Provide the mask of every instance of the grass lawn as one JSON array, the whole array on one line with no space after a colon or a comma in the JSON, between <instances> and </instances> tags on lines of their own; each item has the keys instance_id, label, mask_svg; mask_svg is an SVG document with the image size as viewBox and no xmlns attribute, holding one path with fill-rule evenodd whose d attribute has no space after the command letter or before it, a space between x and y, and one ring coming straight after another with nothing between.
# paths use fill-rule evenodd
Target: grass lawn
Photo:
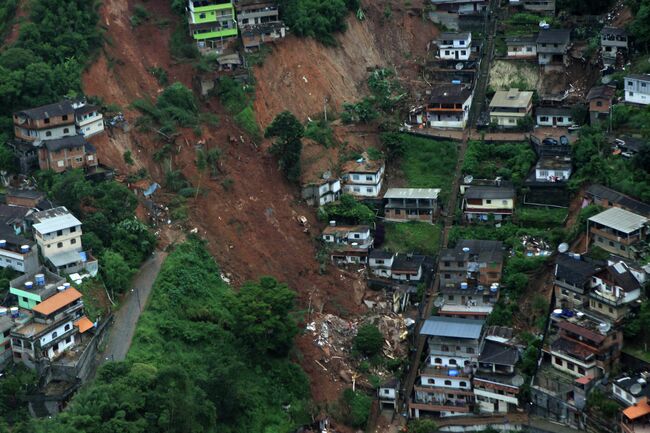
<instances>
[{"instance_id":1,"label":"grass lawn","mask_svg":"<svg viewBox=\"0 0 650 433\"><path fill-rule=\"evenodd\" d=\"M440 197L445 204L449 197L457 160L457 143L433 140L404 134L403 139L405 146L405 152L402 160L401 167L409 187L418 188L441 188Z\"/></svg>"},{"instance_id":2,"label":"grass lawn","mask_svg":"<svg viewBox=\"0 0 650 433\"><path fill-rule=\"evenodd\" d=\"M493 179L498 176L504 179L513 181L516 185L522 183L536 160L536 156L529 143L525 142L501 143L493 143L477 141L470 141L467 150L462 168L463 174L470 174L479 179Z\"/></svg>"},{"instance_id":3,"label":"grass lawn","mask_svg":"<svg viewBox=\"0 0 650 433\"><path fill-rule=\"evenodd\" d=\"M385 240L383 245L383 249L395 252L406 253L416 252L433 256L437 254L440 246L441 236L441 226L420 222L409 222L405 223L385 223Z\"/></svg>"},{"instance_id":4,"label":"grass lawn","mask_svg":"<svg viewBox=\"0 0 650 433\"><path fill-rule=\"evenodd\" d=\"M637 347L629 345L626 340L624 350L622 351L635 357L647 362L650 362L650 351L645 350L643 347Z\"/></svg>"},{"instance_id":5,"label":"grass lawn","mask_svg":"<svg viewBox=\"0 0 650 433\"><path fill-rule=\"evenodd\" d=\"M564 208L527 207L518 207L515 211L516 220L519 225L529 227L536 227L540 228L544 227L551 228L564 225L568 213L568 209Z\"/></svg>"}]
</instances>

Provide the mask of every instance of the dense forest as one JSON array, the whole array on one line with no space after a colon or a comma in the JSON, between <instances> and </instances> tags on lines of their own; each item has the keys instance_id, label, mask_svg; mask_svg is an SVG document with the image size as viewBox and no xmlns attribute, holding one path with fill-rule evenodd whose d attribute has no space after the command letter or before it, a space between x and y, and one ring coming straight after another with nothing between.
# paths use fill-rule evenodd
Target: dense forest
<instances>
[{"instance_id":1,"label":"dense forest","mask_svg":"<svg viewBox=\"0 0 650 433\"><path fill-rule=\"evenodd\" d=\"M54 419L32 421L29 425L17 426L16 431L52 433L65 432L103 433L170 432L286 432L310 421L309 390L306 375L289 358L298 329L293 315L294 293L286 286L269 277L245 284L238 292L234 292L221 280L219 268L207 251L204 241L192 239L178 247L168 256L156 281L150 303L140 319L134 340L126 361L105 364L99 371L96 380L84 388L73 400L66 411Z\"/></svg>"}]
</instances>

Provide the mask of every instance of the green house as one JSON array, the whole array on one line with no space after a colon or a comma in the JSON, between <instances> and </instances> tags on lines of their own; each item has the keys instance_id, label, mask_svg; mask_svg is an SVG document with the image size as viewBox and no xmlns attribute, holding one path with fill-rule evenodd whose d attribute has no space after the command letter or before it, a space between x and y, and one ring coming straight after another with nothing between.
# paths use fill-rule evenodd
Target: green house
<instances>
[{"instance_id":1,"label":"green house","mask_svg":"<svg viewBox=\"0 0 650 433\"><path fill-rule=\"evenodd\" d=\"M66 282L65 278L51 272L42 266L38 271L30 274L25 274L11 281L10 282L10 293L14 295L18 298L18 306L24 309L31 310L37 305L57 292L57 287L61 286Z\"/></svg>"},{"instance_id":2,"label":"green house","mask_svg":"<svg viewBox=\"0 0 650 433\"><path fill-rule=\"evenodd\" d=\"M197 43L199 47L209 49L213 48L218 49L229 39L238 36L238 31L235 16L235 8L232 0L189 0L188 4L189 14L189 22L190 34Z\"/></svg>"}]
</instances>

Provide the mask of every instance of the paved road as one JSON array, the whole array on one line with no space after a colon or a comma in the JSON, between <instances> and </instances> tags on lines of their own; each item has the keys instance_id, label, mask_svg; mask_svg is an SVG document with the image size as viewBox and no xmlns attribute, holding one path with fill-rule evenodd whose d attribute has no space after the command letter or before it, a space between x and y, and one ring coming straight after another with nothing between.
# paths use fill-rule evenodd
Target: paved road
<instances>
[{"instance_id":1,"label":"paved road","mask_svg":"<svg viewBox=\"0 0 650 433\"><path fill-rule=\"evenodd\" d=\"M162 252L156 252L154 256L147 260L141 267L133 279L132 284L133 289L123 298L122 303L119 309L114 315L114 321L109 332L106 348L102 355L102 360L106 360L119 361L124 360L131 344L137 323L141 313L145 306L151 292L152 287L159 272L162 264L167 254Z\"/></svg>"}]
</instances>

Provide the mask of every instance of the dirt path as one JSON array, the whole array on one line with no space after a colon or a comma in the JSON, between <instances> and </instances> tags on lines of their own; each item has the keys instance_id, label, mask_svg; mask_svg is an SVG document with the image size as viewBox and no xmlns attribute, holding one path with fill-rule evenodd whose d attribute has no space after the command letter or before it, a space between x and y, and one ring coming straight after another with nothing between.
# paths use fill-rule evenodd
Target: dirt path
<instances>
[{"instance_id":1,"label":"dirt path","mask_svg":"<svg viewBox=\"0 0 650 433\"><path fill-rule=\"evenodd\" d=\"M114 316L114 322L110 329L106 348L101 356L101 360L120 361L124 360L129 350L138 320L145 307L150 295L152 287L163 263L168 253L160 252L156 252L154 256L147 260L141 267L132 281L132 288L123 299L119 309Z\"/></svg>"},{"instance_id":2,"label":"dirt path","mask_svg":"<svg viewBox=\"0 0 650 433\"><path fill-rule=\"evenodd\" d=\"M12 25L3 42L1 46L0 45L0 50L4 49L12 44L18 39L20 31L21 21L27 16L27 12L26 7L27 0L18 0L14 17L12 20Z\"/></svg>"}]
</instances>

